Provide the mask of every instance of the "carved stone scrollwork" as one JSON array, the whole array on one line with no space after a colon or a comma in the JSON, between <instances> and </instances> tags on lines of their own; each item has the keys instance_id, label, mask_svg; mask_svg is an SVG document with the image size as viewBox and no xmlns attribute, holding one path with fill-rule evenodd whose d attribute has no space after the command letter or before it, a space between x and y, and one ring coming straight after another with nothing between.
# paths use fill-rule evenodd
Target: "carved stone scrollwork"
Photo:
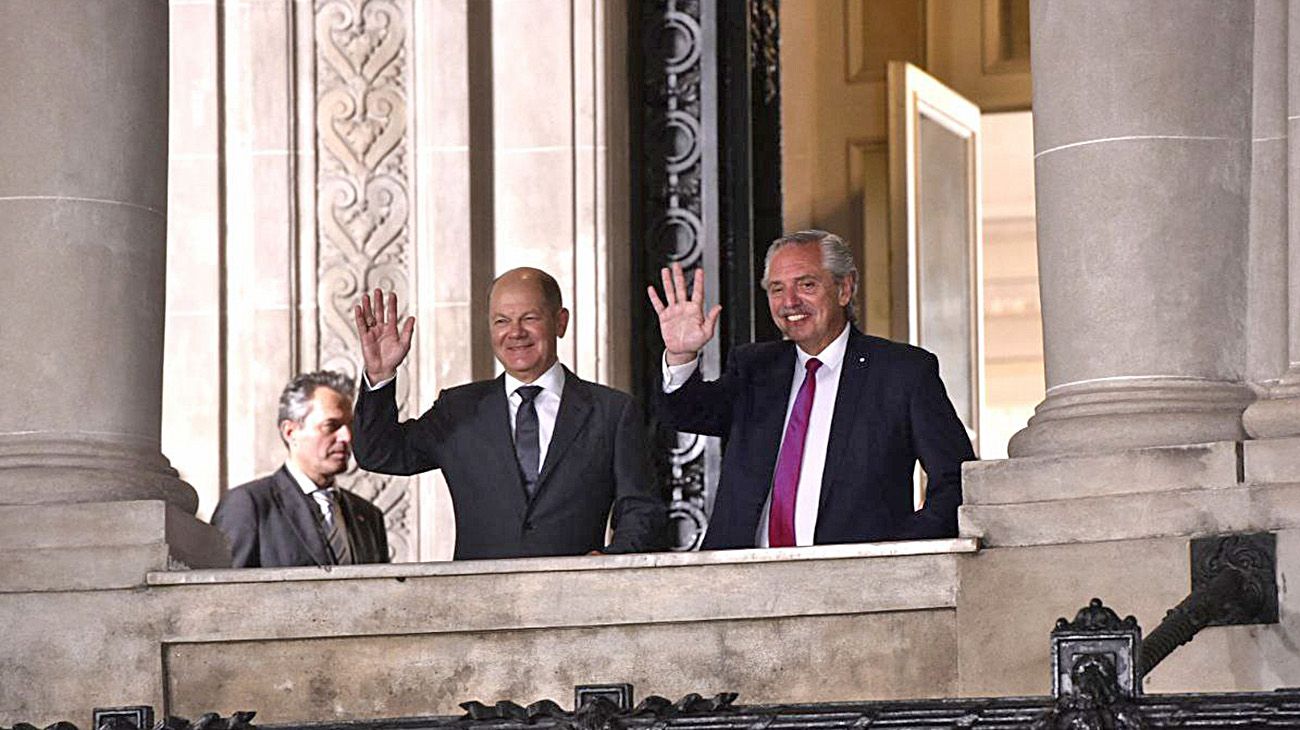
<instances>
[{"instance_id":1,"label":"carved stone scrollwork","mask_svg":"<svg viewBox=\"0 0 1300 730\"><path fill-rule=\"evenodd\" d=\"M315 4L317 201L319 366L358 377L360 356L350 310L364 292L377 288L394 291L404 306L409 305L411 250L409 218L406 29L409 16L406 0L317 0ZM390 548L396 561L415 557L409 480L354 471L341 478L344 486L375 502L385 512ZM398 406L405 413L415 366L408 357L398 376Z\"/></svg>"}]
</instances>

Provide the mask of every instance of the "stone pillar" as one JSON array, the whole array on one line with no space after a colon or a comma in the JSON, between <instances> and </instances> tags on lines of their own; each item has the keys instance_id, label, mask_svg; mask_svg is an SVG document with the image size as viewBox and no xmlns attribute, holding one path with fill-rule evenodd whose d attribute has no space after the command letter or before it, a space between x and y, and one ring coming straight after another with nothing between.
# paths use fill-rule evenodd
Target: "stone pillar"
<instances>
[{"instance_id":1,"label":"stone pillar","mask_svg":"<svg viewBox=\"0 0 1300 730\"><path fill-rule=\"evenodd\" d=\"M1272 263L1281 280L1275 306L1281 319L1276 325L1280 330L1279 337L1283 342L1276 370L1262 374L1266 379L1261 385L1261 398L1247 409L1244 415L1244 425L1252 437L1260 439L1300 435L1300 200L1287 196L1287 209L1281 214L1287 231L1285 249ZM1286 170L1281 187L1283 191L1300 191L1300 0L1288 0L1279 24L1287 35L1283 82L1275 85L1285 92L1285 120L1281 138L1287 149L1282 155Z\"/></svg>"},{"instance_id":2,"label":"stone pillar","mask_svg":"<svg viewBox=\"0 0 1300 730\"><path fill-rule=\"evenodd\" d=\"M198 499L159 451L160 433L166 223L168 4L154 0L89 3L73 0L15 0L0 4L0 98L6 106L0 144L0 238L6 259L0 269L0 372L5 373L0 412L0 524L0 552L23 549L22 535L33 536L49 525L81 525L77 534L41 534L39 548L57 548L67 542L78 546L120 544L134 534L155 547L173 541L179 521L192 521ZM111 506L144 501L154 503L146 512L159 518L156 530L131 531L141 525ZM49 588L47 571L27 562L28 576ZM6 574L3 587L25 581L22 565ZM170 557L153 549L148 564L154 569L165 567ZM199 525L194 546L212 536Z\"/></svg>"},{"instance_id":3,"label":"stone pillar","mask_svg":"<svg viewBox=\"0 0 1300 730\"><path fill-rule=\"evenodd\" d=\"M1108 451L1243 438L1241 413L1255 396L1245 384L1248 237L1250 216L1253 3L1224 3L1218 0L1038 0L1032 4L1037 213L1047 397L1008 448L1012 456Z\"/></svg>"}]
</instances>

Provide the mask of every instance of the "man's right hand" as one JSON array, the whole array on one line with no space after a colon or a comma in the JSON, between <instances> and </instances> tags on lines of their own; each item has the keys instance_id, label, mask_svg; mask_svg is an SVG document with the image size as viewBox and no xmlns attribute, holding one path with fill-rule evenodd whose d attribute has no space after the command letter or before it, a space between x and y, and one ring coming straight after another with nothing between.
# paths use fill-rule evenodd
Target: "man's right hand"
<instances>
[{"instance_id":1,"label":"man's right hand","mask_svg":"<svg viewBox=\"0 0 1300 730\"><path fill-rule=\"evenodd\" d=\"M721 305L715 305L706 315L704 311L704 273L702 268L696 268L692 290L688 295L681 263L674 263L671 270L665 267L661 271L665 300L661 300L653 286L647 288L650 301L658 316L668 365L680 365L692 361L703 347L712 339L721 309Z\"/></svg>"},{"instance_id":2,"label":"man's right hand","mask_svg":"<svg viewBox=\"0 0 1300 730\"><path fill-rule=\"evenodd\" d=\"M358 330L367 378L371 384L383 382L395 376L398 367L410 351L415 322L414 316L407 317L399 331L398 324L396 292L389 293L386 306L383 291L376 288L371 298L363 294L360 304L353 309Z\"/></svg>"}]
</instances>

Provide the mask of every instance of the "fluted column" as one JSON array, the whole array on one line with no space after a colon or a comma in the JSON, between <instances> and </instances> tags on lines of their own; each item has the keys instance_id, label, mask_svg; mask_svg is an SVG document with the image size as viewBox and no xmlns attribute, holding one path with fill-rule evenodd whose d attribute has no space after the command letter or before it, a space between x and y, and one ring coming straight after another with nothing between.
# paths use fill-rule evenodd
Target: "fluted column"
<instances>
[{"instance_id":1,"label":"fluted column","mask_svg":"<svg viewBox=\"0 0 1300 730\"><path fill-rule=\"evenodd\" d=\"M179 479L159 450L166 234L168 6L163 0L117 0L107 3L72 0L8 0L0 4L0 94L4 109L0 126L0 278L0 384L0 505L163 499L193 515L197 502L193 489Z\"/></svg>"},{"instance_id":2,"label":"fluted column","mask_svg":"<svg viewBox=\"0 0 1300 730\"><path fill-rule=\"evenodd\" d=\"M1300 201L1289 195L1286 213L1287 231L1285 252L1274 261L1276 274L1281 281L1278 303L1280 338L1283 343L1274 371L1260 373L1265 380L1261 383L1262 397L1248 408L1244 415L1245 426L1252 437L1265 438L1300 435ZM1281 22L1287 36L1284 79L1277 87L1286 92L1285 130L1284 134L1286 179L1283 191L1300 191L1300 0L1288 0Z\"/></svg>"},{"instance_id":3,"label":"fluted column","mask_svg":"<svg viewBox=\"0 0 1300 730\"><path fill-rule=\"evenodd\" d=\"M1241 413L1254 396L1244 382L1247 309L1247 250L1250 215L1253 3L1212 0L1036 0L1032 4L1036 185L1047 395L1029 425L1010 442L1011 456L1098 451L1239 439L1243 436Z\"/></svg>"}]
</instances>

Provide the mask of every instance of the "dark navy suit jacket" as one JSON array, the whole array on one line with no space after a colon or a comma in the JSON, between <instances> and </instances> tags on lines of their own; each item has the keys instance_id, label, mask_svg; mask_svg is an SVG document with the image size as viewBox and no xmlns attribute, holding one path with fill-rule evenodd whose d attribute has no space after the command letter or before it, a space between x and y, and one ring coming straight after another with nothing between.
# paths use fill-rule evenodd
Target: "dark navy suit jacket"
<instances>
[{"instance_id":1,"label":"dark navy suit jacket","mask_svg":"<svg viewBox=\"0 0 1300 730\"><path fill-rule=\"evenodd\" d=\"M814 540L818 544L949 537L956 536L962 462L975 458L967 432L957 416L939 376L937 359L926 350L859 333L854 327L848 341L833 413ZM755 547L758 526L768 497L782 437L796 360L795 345L787 341L744 345L733 350L722 378L705 382L698 371L680 388L668 395L657 388L656 410L661 419L676 430L725 438L720 483L703 548L708 549ZM923 510L913 511L913 471L918 458L927 474L927 492Z\"/></svg>"},{"instance_id":2,"label":"dark navy suit jacket","mask_svg":"<svg viewBox=\"0 0 1300 730\"><path fill-rule=\"evenodd\" d=\"M444 390L431 409L418 418L399 423L393 382L371 392L363 391L358 399L354 452L360 467L381 473L406 475L441 468L453 499L456 524L455 559L475 559L584 554L593 550L619 554L660 548L668 512L645 454L645 428L641 413L630 395L581 379L567 370L558 416L533 498L527 496L516 460L503 378L476 382ZM605 545L606 521L613 525L613 541Z\"/></svg>"},{"instance_id":3,"label":"dark navy suit jacket","mask_svg":"<svg viewBox=\"0 0 1300 730\"><path fill-rule=\"evenodd\" d=\"M285 466L273 474L233 489L222 498L212 517L212 524L222 530L230 543L234 567L326 566L334 563L317 503L302 491ZM351 491L339 489L340 505L356 563L382 563L390 560L384 515L378 507Z\"/></svg>"}]
</instances>

